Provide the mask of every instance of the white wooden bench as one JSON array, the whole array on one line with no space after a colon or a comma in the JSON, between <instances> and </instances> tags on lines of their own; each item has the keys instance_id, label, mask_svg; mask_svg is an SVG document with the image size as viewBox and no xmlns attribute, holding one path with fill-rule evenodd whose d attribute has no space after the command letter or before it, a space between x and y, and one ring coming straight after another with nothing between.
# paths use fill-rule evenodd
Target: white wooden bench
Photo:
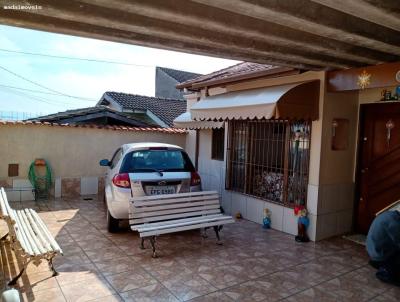
<instances>
[{"instance_id":1,"label":"white wooden bench","mask_svg":"<svg viewBox=\"0 0 400 302\"><path fill-rule=\"evenodd\" d=\"M32 262L36 265L39 265L43 259L47 260L54 277L57 273L53 266L53 258L58 254L63 254L62 250L51 234L42 220L36 212L32 209L13 210L10 206L4 188L0 188L0 218L6 221L9 231L2 239L4 239L9 236L12 249L14 250L16 255L20 258L23 265L22 269L7 285L14 285L20 277L30 262Z\"/></svg>"},{"instance_id":2,"label":"white wooden bench","mask_svg":"<svg viewBox=\"0 0 400 302\"><path fill-rule=\"evenodd\" d=\"M144 239L149 238L152 247L153 257L156 257L155 242L155 236L163 234L178 232L187 230L208 228L213 227L217 237L217 243L221 245L219 232L224 224L233 223L234 219L230 216L222 214L220 205L218 192L214 191L197 192L137 197L131 199L130 208L130 225L132 230L138 231L141 238L141 248L144 249Z\"/></svg>"}]
</instances>

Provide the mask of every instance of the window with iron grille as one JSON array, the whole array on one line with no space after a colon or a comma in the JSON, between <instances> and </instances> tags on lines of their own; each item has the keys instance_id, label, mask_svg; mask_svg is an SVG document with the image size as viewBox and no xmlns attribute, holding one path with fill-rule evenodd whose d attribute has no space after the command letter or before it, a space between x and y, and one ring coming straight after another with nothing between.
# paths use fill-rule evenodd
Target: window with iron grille
<instances>
[{"instance_id":1,"label":"window with iron grille","mask_svg":"<svg viewBox=\"0 0 400 302\"><path fill-rule=\"evenodd\" d=\"M297 204L305 205L307 194L309 159L310 137L310 123L306 121L291 122L280 120L238 120L229 122L229 134L227 168L226 187L230 190L246 194L262 199L290 206Z\"/></svg>"},{"instance_id":2,"label":"window with iron grille","mask_svg":"<svg viewBox=\"0 0 400 302\"><path fill-rule=\"evenodd\" d=\"M212 143L211 158L215 160L218 160L223 161L224 159L224 149L225 129L223 128L219 128L217 129L212 129Z\"/></svg>"}]
</instances>

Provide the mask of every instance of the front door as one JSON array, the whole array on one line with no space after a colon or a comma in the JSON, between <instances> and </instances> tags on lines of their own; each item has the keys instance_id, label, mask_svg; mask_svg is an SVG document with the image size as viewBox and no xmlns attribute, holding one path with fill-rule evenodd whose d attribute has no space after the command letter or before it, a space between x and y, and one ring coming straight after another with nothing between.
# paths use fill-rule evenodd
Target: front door
<instances>
[{"instance_id":1,"label":"front door","mask_svg":"<svg viewBox=\"0 0 400 302\"><path fill-rule=\"evenodd\" d=\"M360 149L358 169L358 210L356 214L356 225L357 231L364 233L368 232L369 227L377 212L394 202L400 199L400 103L376 103L361 105L360 126Z\"/></svg>"}]
</instances>

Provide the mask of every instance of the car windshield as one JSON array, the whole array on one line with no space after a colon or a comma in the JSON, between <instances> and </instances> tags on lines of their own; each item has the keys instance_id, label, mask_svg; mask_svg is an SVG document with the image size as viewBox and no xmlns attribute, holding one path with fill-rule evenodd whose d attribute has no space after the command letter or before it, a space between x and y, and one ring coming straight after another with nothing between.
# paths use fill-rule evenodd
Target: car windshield
<instances>
[{"instance_id":1,"label":"car windshield","mask_svg":"<svg viewBox=\"0 0 400 302\"><path fill-rule=\"evenodd\" d=\"M121 170L120 173L147 172L165 172L194 171L194 168L187 154L180 150L163 149L161 150L153 150L140 150L131 152L126 155L121 166Z\"/></svg>"}]
</instances>

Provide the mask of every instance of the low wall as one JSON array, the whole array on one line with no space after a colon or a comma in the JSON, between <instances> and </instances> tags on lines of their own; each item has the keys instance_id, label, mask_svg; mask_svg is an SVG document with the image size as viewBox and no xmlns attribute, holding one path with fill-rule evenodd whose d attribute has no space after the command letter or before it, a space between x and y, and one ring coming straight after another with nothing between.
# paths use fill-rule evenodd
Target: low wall
<instances>
[{"instance_id":1,"label":"low wall","mask_svg":"<svg viewBox=\"0 0 400 302\"><path fill-rule=\"evenodd\" d=\"M25 188L30 186L28 179L28 170L31 162L37 158L42 158L47 160L51 167L53 175L53 183L52 194L57 197L73 197L79 195L84 195L101 193L104 186L102 177L106 168L99 166L99 160L105 158L110 159L116 149L123 144L138 142L158 142L174 144L185 147L186 133L181 131L161 130L156 131L148 130L116 130L104 128L78 127L13 123L2 123L0 127L0 139L1 143L0 154L0 185L8 188L8 195L11 200L25 200L32 199L32 192L17 192L18 188ZM8 177L9 164L18 164L18 176Z\"/></svg>"}]
</instances>

